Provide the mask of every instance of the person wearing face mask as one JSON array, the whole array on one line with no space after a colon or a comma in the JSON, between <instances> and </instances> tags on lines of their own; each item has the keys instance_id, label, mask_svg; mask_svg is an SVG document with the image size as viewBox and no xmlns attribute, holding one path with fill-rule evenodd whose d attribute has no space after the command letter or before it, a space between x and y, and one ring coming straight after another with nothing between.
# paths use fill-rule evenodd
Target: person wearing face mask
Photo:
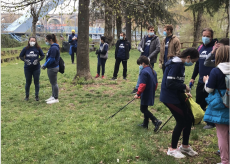
<instances>
[{"instance_id":1,"label":"person wearing face mask","mask_svg":"<svg viewBox=\"0 0 230 164\"><path fill-rule=\"evenodd\" d=\"M164 29L163 33L166 38L162 41L160 48L160 54L159 63L159 67L163 70L163 74L165 69L165 64L168 60L168 56L172 56L171 57L175 56L179 56L180 54L181 45L179 39L174 35L173 34L173 26L171 25L166 25L164 28Z\"/></svg>"},{"instance_id":2,"label":"person wearing face mask","mask_svg":"<svg viewBox=\"0 0 230 164\"><path fill-rule=\"evenodd\" d=\"M183 98L181 96L182 93L186 93L188 96L192 97L190 90L189 86L184 84L185 76L185 66L192 66L194 62L195 62L199 59L199 55L198 51L194 48L188 48L182 52L179 56L173 57L165 63L165 69L161 86L160 101L164 103L168 108L170 110L176 121L176 125L173 131L172 137L171 146L168 150L167 154L176 158L185 158L185 155L181 153L186 153L191 156L194 156L198 154L189 146L189 138L193 121L194 121L192 113L185 103ZM177 149L178 142L181 134L183 131L183 138L182 145Z\"/></svg>"},{"instance_id":3,"label":"person wearing face mask","mask_svg":"<svg viewBox=\"0 0 230 164\"><path fill-rule=\"evenodd\" d=\"M208 67L204 65L204 63L208 55L213 49L213 47L217 41L217 39L213 39L213 30L210 28L204 28L202 32L202 40L203 44L198 47L199 54L199 59L196 63L191 80L190 81L193 85L195 81L195 79L199 73L199 78L196 90L196 103L199 104L204 111L206 110L207 102L206 104L205 98L208 97L208 93L206 91L205 93L204 86L203 77L209 75L211 71L214 67ZM205 129L210 129L215 127L215 124L206 122L208 123L207 124L204 128Z\"/></svg>"},{"instance_id":4,"label":"person wearing face mask","mask_svg":"<svg viewBox=\"0 0 230 164\"><path fill-rule=\"evenodd\" d=\"M125 36L126 36L124 32L121 32L120 35L120 37L116 44L115 54L115 58L116 60L114 69L113 78L110 80L117 80L117 76L119 69L120 64L122 61L123 69L123 79L126 80L127 74L127 61L129 58L129 52L131 48L131 45L129 41L128 43L128 41Z\"/></svg>"},{"instance_id":5,"label":"person wearing face mask","mask_svg":"<svg viewBox=\"0 0 230 164\"><path fill-rule=\"evenodd\" d=\"M102 79L104 79L105 68L105 64L108 57L108 50L109 46L105 41L106 38L103 36L102 35L100 42L100 46L99 50L96 51L96 53L98 56L97 72L97 74L95 78L101 77L100 76L100 67L102 67Z\"/></svg>"},{"instance_id":6,"label":"person wearing face mask","mask_svg":"<svg viewBox=\"0 0 230 164\"><path fill-rule=\"evenodd\" d=\"M47 53L48 54L46 57L46 62L40 67L45 70L47 67L47 72L51 86L52 86L52 94L50 98L44 101L48 104L58 103L59 102L58 98L58 94L59 90L57 82L57 74L59 71L60 50L60 48L57 41L56 36L53 34L48 34L45 39L47 45L51 47L50 48Z\"/></svg>"},{"instance_id":7,"label":"person wearing face mask","mask_svg":"<svg viewBox=\"0 0 230 164\"><path fill-rule=\"evenodd\" d=\"M157 131L162 123L162 122L155 117L148 109L148 106L152 106L154 105L155 93L156 90L158 85L157 77L157 73L153 70L150 64L149 59L145 56L141 56L137 61L137 63L141 65L143 68L141 72L140 73L140 78L139 76L140 82L137 93L136 94L134 97L136 99L141 98L141 102L140 109L141 111L144 115L144 120L142 124L140 126L144 128L148 129L149 122L149 118L150 119L155 127L154 130L154 132L158 132Z\"/></svg>"},{"instance_id":8,"label":"person wearing face mask","mask_svg":"<svg viewBox=\"0 0 230 164\"><path fill-rule=\"evenodd\" d=\"M69 53L71 56L71 60L73 65L74 63L74 54L75 52L77 57L77 40L78 36L79 35L75 34L75 30L72 30L72 34L70 36L69 34L69 38L70 48Z\"/></svg>"},{"instance_id":9,"label":"person wearing face mask","mask_svg":"<svg viewBox=\"0 0 230 164\"><path fill-rule=\"evenodd\" d=\"M27 47L24 47L19 56L22 61L24 61L24 72L26 80L25 91L26 95L25 100L27 101L29 100L29 96L30 86L32 81L32 77L33 77L35 86L35 100L38 101L39 101L39 91L40 85L39 87L40 69L40 62L45 56L43 52L37 42L35 37L30 37L28 43ZM39 57L40 55L40 59Z\"/></svg>"}]
</instances>

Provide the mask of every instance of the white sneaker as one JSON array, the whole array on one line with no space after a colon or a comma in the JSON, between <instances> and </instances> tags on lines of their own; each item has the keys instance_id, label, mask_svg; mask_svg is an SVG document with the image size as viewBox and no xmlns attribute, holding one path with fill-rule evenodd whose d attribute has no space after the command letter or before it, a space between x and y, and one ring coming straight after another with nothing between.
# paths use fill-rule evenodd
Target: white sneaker
<instances>
[{"instance_id":1,"label":"white sneaker","mask_svg":"<svg viewBox=\"0 0 230 164\"><path fill-rule=\"evenodd\" d=\"M179 149L173 150L172 150L168 149L167 154L167 155L172 156L176 158L184 158L187 157L178 150Z\"/></svg>"},{"instance_id":2,"label":"white sneaker","mask_svg":"<svg viewBox=\"0 0 230 164\"><path fill-rule=\"evenodd\" d=\"M47 102L47 104L51 104L58 103L60 101L57 99L53 99L55 100L51 100Z\"/></svg>"},{"instance_id":3,"label":"white sneaker","mask_svg":"<svg viewBox=\"0 0 230 164\"><path fill-rule=\"evenodd\" d=\"M49 99L45 100L47 102L55 99L54 98L54 97L51 96Z\"/></svg>"},{"instance_id":4,"label":"white sneaker","mask_svg":"<svg viewBox=\"0 0 230 164\"><path fill-rule=\"evenodd\" d=\"M199 154L190 147L192 146L190 146L187 148L185 148L181 145L179 148L179 150L183 153L185 153L191 156L194 156Z\"/></svg>"}]
</instances>

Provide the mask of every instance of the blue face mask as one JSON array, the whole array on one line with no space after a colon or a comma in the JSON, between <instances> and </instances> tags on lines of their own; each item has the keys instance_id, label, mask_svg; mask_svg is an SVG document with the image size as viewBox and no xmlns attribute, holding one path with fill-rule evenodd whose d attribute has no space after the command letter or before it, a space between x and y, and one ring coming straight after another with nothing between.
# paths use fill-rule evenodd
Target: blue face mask
<instances>
[{"instance_id":1,"label":"blue face mask","mask_svg":"<svg viewBox=\"0 0 230 164\"><path fill-rule=\"evenodd\" d=\"M163 31L163 35L166 36L167 36L167 32L165 31Z\"/></svg>"},{"instance_id":2,"label":"blue face mask","mask_svg":"<svg viewBox=\"0 0 230 164\"><path fill-rule=\"evenodd\" d=\"M154 32L149 32L148 35L153 36L154 34Z\"/></svg>"},{"instance_id":3,"label":"blue face mask","mask_svg":"<svg viewBox=\"0 0 230 164\"><path fill-rule=\"evenodd\" d=\"M123 36L120 36L120 40L123 40Z\"/></svg>"},{"instance_id":4,"label":"blue face mask","mask_svg":"<svg viewBox=\"0 0 230 164\"><path fill-rule=\"evenodd\" d=\"M206 37L202 37L202 41L204 44L205 45L209 44L210 42L210 38Z\"/></svg>"},{"instance_id":5,"label":"blue face mask","mask_svg":"<svg viewBox=\"0 0 230 164\"><path fill-rule=\"evenodd\" d=\"M194 64L190 61L189 63L187 62L184 63L185 66L192 66Z\"/></svg>"},{"instance_id":6,"label":"blue face mask","mask_svg":"<svg viewBox=\"0 0 230 164\"><path fill-rule=\"evenodd\" d=\"M46 45L50 46L51 44L48 42L46 42Z\"/></svg>"},{"instance_id":7,"label":"blue face mask","mask_svg":"<svg viewBox=\"0 0 230 164\"><path fill-rule=\"evenodd\" d=\"M143 67L142 64L141 66L140 64L139 69L141 69L142 71Z\"/></svg>"}]
</instances>

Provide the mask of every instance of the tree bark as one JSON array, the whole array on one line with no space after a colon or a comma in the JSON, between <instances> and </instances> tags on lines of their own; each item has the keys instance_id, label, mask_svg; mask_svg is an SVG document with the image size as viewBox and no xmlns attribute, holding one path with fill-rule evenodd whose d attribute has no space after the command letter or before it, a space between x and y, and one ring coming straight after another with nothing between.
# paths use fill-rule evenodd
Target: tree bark
<instances>
[{"instance_id":1,"label":"tree bark","mask_svg":"<svg viewBox=\"0 0 230 164\"><path fill-rule=\"evenodd\" d=\"M74 79L83 78L85 78L85 80L91 79L92 77L90 72L89 57L89 0L79 0L79 5L78 24L78 37L77 58L77 73Z\"/></svg>"},{"instance_id":2,"label":"tree bark","mask_svg":"<svg viewBox=\"0 0 230 164\"><path fill-rule=\"evenodd\" d=\"M140 41L142 38L142 21L141 24L141 36Z\"/></svg>"},{"instance_id":3,"label":"tree bark","mask_svg":"<svg viewBox=\"0 0 230 164\"><path fill-rule=\"evenodd\" d=\"M198 43L195 43L199 41L201 37L201 33L202 23L203 10L199 10L197 13L197 17L195 17L195 14L193 10L194 24L194 31L193 36L194 36L193 40L193 44L192 47L196 48L198 45ZM203 0L200 0L200 2L203 2Z\"/></svg>"},{"instance_id":4,"label":"tree bark","mask_svg":"<svg viewBox=\"0 0 230 164\"><path fill-rule=\"evenodd\" d=\"M132 35L131 37L131 18L129 13L129 9L127 7L126 12L126 37L127 39L130 43L131 45L132 40L131 39Z\"/></svg>"},{"instance_id":5,"label":"tree bark","mask_svg":"<svg viewBox=\"0 0 230 164\"><path fill-rule=\"evenodd\" d=\"M227 25L226 34L226 38L230 37L229 36L229 22L230 24L229 19L229 12L230 12L229 8L229 4L227 1L226 5L227 19Z\"/></svg>"},{"instance_id":6,"label":"tree bark","mask_svg":"<svg viewBox=\"0 0 230 164\"><path fill-rule=\"evenodd\" d=\"M113 37L112 35L113 40L112 41L112 45L116 44L114 43L115 33L116 19L115 20L116 16L114 14L113 16L113 22L112 20L113 24L112 27L113 33L112 31Z\"/></svg>"},{"instance_id":7,"label":"tree bark","mask_svg":"<svg viewBox=\"0 0 230 164\"><path fill-rule=\"evenodd\" d=\"M111 8L109 3L112 3L108 1L110 0L105 0L105 25L104 36L105 36L107 41L109 44L110 46L111 44L113 39L112 28L113 21L112 18L112 8Z\"/></svg>"},{"instance_id":8,"label":"tree bark","mask_svg":"<svg viewBox=\"0 0 230 164\"><path fill-rule=\"evenodd\" d=\"M117 39L119 39L120 35L120 34L122 31L122 18L120 14L121 13L116 12L116 21L117 35Z\"/></svg>"},{"instance_id":9,"label":"tree bark","mask_svg":"<svg viewBox=\"0 0 230 164\"><path fill-rule=\"evenodd\" d=\"M35 16L33 16L32 27L32 36L35 37L36 37L36 24L38 20L39 19Z\"/></svg>"}]
</instances>

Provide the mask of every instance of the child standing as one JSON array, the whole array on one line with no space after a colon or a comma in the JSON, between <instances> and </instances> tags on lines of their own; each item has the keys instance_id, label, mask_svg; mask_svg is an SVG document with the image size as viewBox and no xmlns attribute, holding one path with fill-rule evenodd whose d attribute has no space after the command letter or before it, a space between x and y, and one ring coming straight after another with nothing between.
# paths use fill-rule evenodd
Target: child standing
<instances>
[{"instance_id":1,"label":"child standing","mask_svg":"<svg viewBox=\"0 0 230 164\"><path fill-rule=\"evenodd\" d=\"M188 48L181 53L178 57L174 57L165 63L165 69L161 86L160 101L164 103L169 109L174 117L176 121L176 125L173 131L172 136L171 146L168 150L167 154L176 158L183 158L187 157L180 152L186 153L191 156L199 154L193 150L189 145L189 138L193 121L193 117L190 109L186 105L184 101L181 97L181 93L187 93L187 95L192 96L189 92L190 90L188 86L184 84L185 74L184 75L185 70L185 66L192 66L194 62L195 62L199 59L199 55L198 51L194 48ZM183 140L182 144L178 150L177 148L178 142L181 134L183 131ZM168 56L169 59L172 56Z\"/></svg>"},{"instance_id":2,"label":"child standing","mask_svg":"<svg viewBox=\"0 0 230 164\"><path fill-rule=\"evenodd\" d=\"M140 108L141 112L144 114L144 119L143 124L139 125L141 126L148 129L148 126L149 120L150 118L155 127L154 132L156 132L159 128L162 122L155 117L148 109L148 106L152 106L154 105L155 91L157 87L158 83L157 80L157 76L156 72L148 65L150 64L148 59L146 56L142 56L137 60L140 60L136 63L140 63L143 67L143 69L140 74L139 78L140 82L137 93L134 97L134 98L138 99L141 95L141 104Z\"/></svg>"},{"instance_id":3,"label":"child standing","mask_svg":"<svg viewBox=\"0 0 230 164\"><path fill-rule=\"evenodd\" d=\"M226 93L226 89L225 76L230 74L229 52L229 46L222 46L220 47L219 47L215 55L215 66L210 73L210 78L209 76L205 76L203 77L203 81L205 84L205 89L209 94L210 95L206 98L207 104L208 102L208 107L205 113L204 120L208 122L215 123L217 132L219 151L220 149L221 163L224 164L229 164L229 108L228 108L223 104L223 100L220 98Z\"/></svg>"},{"instance_id":4,"label":"child standing","mask_svg":"<svg viewBox=\"0 0 230 164\"><path fill-rule=\"evenodd\" d=\"M97 72L97 75L94 77L96 78L100 77L100 66L102 66L102 77L104 80L105 64L108 57L108 45L105 41L106 38L103 36L102 35L100 42L100 49L96 51L96 53L98 56Z\"/></svg>"}]
</instances>

